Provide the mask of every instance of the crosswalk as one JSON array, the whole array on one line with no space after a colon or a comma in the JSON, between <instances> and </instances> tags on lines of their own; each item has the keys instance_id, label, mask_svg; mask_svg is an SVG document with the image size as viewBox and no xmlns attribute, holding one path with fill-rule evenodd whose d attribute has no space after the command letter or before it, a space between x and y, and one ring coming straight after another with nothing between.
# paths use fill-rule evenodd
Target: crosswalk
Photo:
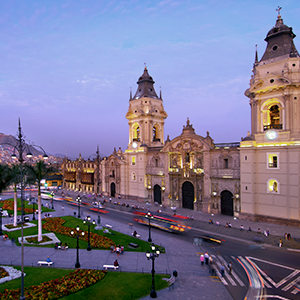
<instances>
[{"instance_id":1,"label":"crosswalk","mask_svg":"<svg viewBox=\"0 0 300 300\"><path fill-rule=\"evenodd\" d=\"M283 278L278 282L276 282L262 270L259 266L260 260L256 258L250 257L234 256L230 256L212 255L213 261L213 267L217 275L221 281L225 286L244 287L248 285L248 281L245 283L246 277L240 278L239 274L234 269L239 264L245 263L249 262L249 266L251 265L256 271L258 276L261 280L264 287L268 289L272 289L275 288L295 295L299 293L300 295L300 270L287 267L284 267L290 271L288 275ZM235 265L230 275L228 265L230 261ZM224 266L225 271L224 276L221 275L221 266ZM270 264L275 264L270 262Z\"/></svg>"}]
</instances>

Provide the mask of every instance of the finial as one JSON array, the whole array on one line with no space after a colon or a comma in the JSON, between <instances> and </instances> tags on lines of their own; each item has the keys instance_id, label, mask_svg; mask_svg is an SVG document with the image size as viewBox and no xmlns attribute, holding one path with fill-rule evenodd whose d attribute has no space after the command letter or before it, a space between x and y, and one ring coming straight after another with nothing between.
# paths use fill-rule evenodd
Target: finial
<instances>
[{"instance_id":1,"label":"finial","mask_svg":"<svg viewBox=\"0 0 300 300\"><path fill-rule=\"evenodd\" d=\"M190 123L189 118L190 117L187 117L187 125L188 127Z\"/></svg>"},{"instance_id":2,"label":"finial","mask_svg":"<svg viewBox=\"0 0 300 300\"><path fill-rule=\"evenodd\" d=\"M258 63L258 57L257 44L255 46L256 50L255 51L255 63Z\"/></svg>"},{"instance_id":3,"label":"finial","mask_svg":"<svg viewBox=\"0 0 300 300\"><path fill-rule=\"evenodd\" d=\"M161 86L160 87L160 99L162 99L162 95Z\"/></svg>"},{"instance_id":4,"label":"finial","mask_svg":"<svg viewBox=\"0 0 300 300\"><path fill-rule=\"evenodd\" d=\"M130 86L130 100L132 100L132 88Z\"/></svg>"},{"instance_id":5,"label":"finial","mask_svg":"<svg viewBox=\"0 0 300 300\"><path fill-rule=\"evenodd\" d=\"M145 64L144 62L145 70L147 70L146 62Z\"/></svg>"},{"instance_id":6,"label":"finial","mask_svg":"<svg viewBox=\"0 0 300 300\"><path fill-rule=\"evenodd\" d=\"M281 18L280 11L282 8L283 7L277 6L279 7L275 10L278 12L278 19L280 19Z\"/></svg>"}]
</instances>

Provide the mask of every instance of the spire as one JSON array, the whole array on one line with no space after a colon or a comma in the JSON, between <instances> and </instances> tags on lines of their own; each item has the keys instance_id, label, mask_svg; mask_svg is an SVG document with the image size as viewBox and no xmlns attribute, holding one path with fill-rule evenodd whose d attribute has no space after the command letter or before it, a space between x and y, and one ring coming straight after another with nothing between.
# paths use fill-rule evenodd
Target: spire
<instances>
[{"instance_id":1,"label":"spire","mask_svg":"<svg viewBox=\"0 0 300 300\"><path fill-rule=\"evenodd\" d=\"M255 46L256 50L255 51L255 66L258 62L258 57L257 44Z\"/></svg>"},{"instance_id":2,"label":"spire","mask_svg":"<svg viewBox=\"0 0 300 300\"><path fill-rule=\"evenodd\" d=\"M130 86L130 100L132 100L132 88Z\"/></svg>"},{"instance_id":3,"label":"spire","mask_svg":"<svg viewBox=\"0 0 300 300\"><path fill-rule=\"evenodd\" d=\"M162 101L162 94L161 85L160 88L160 98Z\"/></svg>"},{"instance_id":4,"label":"spire","mask_svg":"<svg viewBox=\"0 0 300 300\"><path fill-rule=\"evenodd\" d=\"M137 83L138 84L138 88L137 91L134 96L131 100L135 99L139 99L143 97L147 97L157 99L159 99L156 93L153 84L156 82L154 82L152 77L148 74L148 69L147 71L146 63L145 66L143 74L139 79Z\"/></svg>"}]
</instances>

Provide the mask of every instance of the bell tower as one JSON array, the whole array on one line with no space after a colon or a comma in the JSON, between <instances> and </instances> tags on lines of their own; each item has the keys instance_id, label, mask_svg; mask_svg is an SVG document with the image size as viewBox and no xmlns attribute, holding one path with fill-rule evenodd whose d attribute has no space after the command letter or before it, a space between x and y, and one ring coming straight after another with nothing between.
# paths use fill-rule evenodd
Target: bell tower
<instances>
[{"instance_id":1,"label":"bell tower","mask_svg":"<svg viewBox=\"0 0 300 300\"><path fill-rule=\"evenodd\" d=\"M300 155L300 57L293 40L296 36L291 28L284 24L280 14L281 7L277 7L278 15L275 26L268 32L265 40L267 44L266 49L260 61L258 59L257 48L250 83L250 88L246 90L245 94L249 99L251 111L251 133L240 142L241 180L241 197L242 211L245 215L260 216L270 216L275 218L292 219L300 219L300 198L299 191L300 177L298 163Z\"/></svg>"},{"instance_id":2,"label":"bell tower","mask_svg":"<svg viewBox=\"0 0 300 300\"><path fill-rule=\"evenodd\" d=\"M145 67L144 72L137 82L138 86L137 90L134 96L132 98L132 92L130 92L129 108L126 117L128 121L129 129L129 139L128 150L133 150L137 149L141 146L154 147L161 147L164 143L164 121L167 117L167 114L164 110L162 96L160 91L160 97L157 96L153 85L155 83L152 78L148 73L147 67Z\"/></svg>"}]
</instances>

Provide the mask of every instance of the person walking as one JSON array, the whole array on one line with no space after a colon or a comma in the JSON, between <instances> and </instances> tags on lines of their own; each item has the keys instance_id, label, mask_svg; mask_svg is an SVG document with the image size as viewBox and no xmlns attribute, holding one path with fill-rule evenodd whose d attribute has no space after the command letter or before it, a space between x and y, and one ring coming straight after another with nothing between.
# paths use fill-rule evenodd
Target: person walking
<instances>
[{"instance_id":1,"label":"person walking","mask_svg":"<svg viewBox=\"0 0 300 300\"><path fill-rule=\"evenodd\" d=\"M229 274L232 275L232 264L230 261L228 265L229 270Z\"/></svg>"},{"instance_id":2,"label":"person walking","mask_svg":"<svg viewBox=\"0 0 300 300\"><path fill-rule=\"evenodd\" d=\"M209 256L207 252L205 252L204 256L205 260L205 264L208 265L209 260Z\"/></svg>"},{"instance_id":3,"label":"person walking","mask_svg":"<svg viewBox=\"0 0 300 300\"><path fill-rule=\"evenodd\" d=\"M220 272L222 277L224 277L225 273L225 269L224 265L221 265L220 270L221 268L221 272Z\"/></svg>"},{"instance_id":4,"label":"person walking","mask_svg":"<svg viewBox=\"0 0 300 300\"><path fill-rule=\"evenodd\" d=\"M200 256L201 265L203 266L204 264L204 256L202 252Z\"/></svg>"},{"instance_id":5,"label":"person walking","mask_svg":"<svg viewBox=\"0 0 300 300\"><path fill-rule=\"evenodd\" d=\"M283 243L281 238L279 242L279 247L282 247Z\"/></svg>"}]
</instances>

